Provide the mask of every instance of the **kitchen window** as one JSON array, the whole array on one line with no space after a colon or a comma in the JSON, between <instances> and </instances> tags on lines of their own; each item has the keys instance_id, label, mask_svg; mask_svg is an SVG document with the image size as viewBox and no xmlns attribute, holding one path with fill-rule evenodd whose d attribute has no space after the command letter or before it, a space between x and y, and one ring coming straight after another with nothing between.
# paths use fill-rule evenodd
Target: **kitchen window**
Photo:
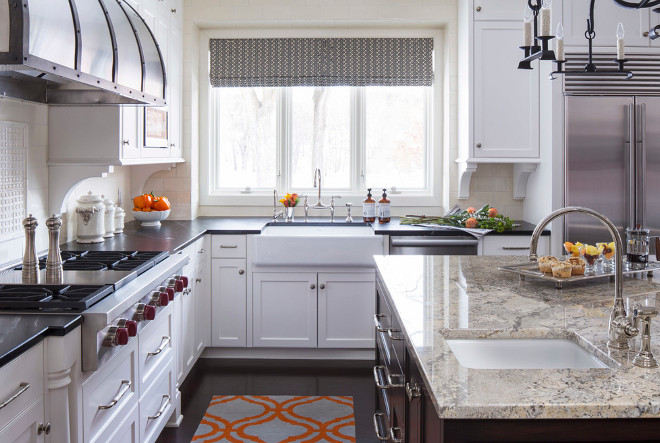
<instances>
[{"instance_id":1,"label":"kitchen window","mask_svg":"<svg viewBox=\"0 0 660 443\"><path fill-rule=\"evenodd\" d=\"M200 198L203 204L268 204L274 190L314 195L313 172L316 167L322 171L323 195L364 196L367 187L374 188L374 195L379 196L382 188L398 195L397 200L413 197L417 204L439 198L437 178L439 174L438 138L433 134L439 126L434 118L439 92L433 84L433 38L411 38L402 45L415 41L427 54L405 59L407 52L395 38L387 39L374 38L360 39L262 39L236 40L238 49L231 46L235 40L210 39L209 67L211 84L202 100L208 110L208 145L202 157ZM380 55L380 60L354 64L344 72L334 72L346 65L345 54L335 48L359 54L366 47ZM293 54L283 66L269 59L270 53L288 45ZM304 51L325 54L317 60L296 61ZM364 74L375 65L385 65L380 72ZM302 66L304 72L280 72ZM221 49L213 49L214 42L220 42ZM398 47L388 52L393 40ZM404 53L402 60L389 60ZM308 66L321 67L313 73Z\"/></svg>"}]
</instances>

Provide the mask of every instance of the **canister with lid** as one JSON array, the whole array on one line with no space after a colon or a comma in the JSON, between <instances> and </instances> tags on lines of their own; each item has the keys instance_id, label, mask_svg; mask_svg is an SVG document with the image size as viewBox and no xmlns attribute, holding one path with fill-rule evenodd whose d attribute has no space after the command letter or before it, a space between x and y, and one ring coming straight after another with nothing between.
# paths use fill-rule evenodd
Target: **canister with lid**
<instances>
[{"instance_id":1,"label":"canister with lid","mask_svg":"<svg viewBox=\"0 0 660 443\"><path fill-rule=\"evenodd\" d=\"M120 206L116 205L115 207L114 220L114 234L119 234L123 232L125 217L125 211Z\"/></svg>"},{"instance_id":2,"label":"canister with lid","mask_svg":"<svg viewBox=\"0 0 660 443\"><path fill-rule=\"evenodd\" d=\"M114 223L115 209L115 205L113 201L101 195L102 198L104 198L103 202L105 206L104 215L104 220L105 232L103 236L105 238L110 238L114 236Z\"/></svg>"},{"instance_id":3,"label":"canister with lid","mask_svg":"<svg viewBox=\"0 0 660 443\"><path fill-rule=\"evenodd\" d=\"M77 217L77 243L99 243L104 241L105 227L104 221L105 205L101 196L94 194L90 191L77 200L78 205L76 209Z\"/></svg>"}]
</instances>

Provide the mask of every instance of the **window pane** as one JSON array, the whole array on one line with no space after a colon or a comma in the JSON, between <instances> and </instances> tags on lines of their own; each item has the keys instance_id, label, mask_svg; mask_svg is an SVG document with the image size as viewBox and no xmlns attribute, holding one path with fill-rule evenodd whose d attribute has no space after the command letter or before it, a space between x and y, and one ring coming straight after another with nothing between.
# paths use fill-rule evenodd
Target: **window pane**
<instances>
[{"instance_id":1,"label":"window pane","mask_svg":"<svg viewBox=\"0 0 660 443\"><path fill-rule=\"evenodd\" d=\"M276 88L215 88L212 93L215 101L217 114L216 129L216 170L215 185L216 189L275 188L277 183L277 97L278 93Z\"/></svg>"},{"instance_id":2,"label":"window pane","mask_svg":"<svg viewBox=\"0 0 660 443\"><path fill-rule=\"evenodd\" d=\"M291 89L292 148L291 153L291 181L293 189L310 188L313 184L313 173L315 168L321 168L324 189L346 189L350 187L351 177L350 122L350 87L296 87Z\"/></svg>"},{"instance_id":3,"label":"window pane","mask_svg":"<svg viewBox=\"0 0 660 443\"><path fill-rule=\"evenodd\" d=\"M426 172L425 105L426 87L366 87L365 92L366 156L366 187L379 188L422 189L426 187Z\"/></svg>"}]
</instances>

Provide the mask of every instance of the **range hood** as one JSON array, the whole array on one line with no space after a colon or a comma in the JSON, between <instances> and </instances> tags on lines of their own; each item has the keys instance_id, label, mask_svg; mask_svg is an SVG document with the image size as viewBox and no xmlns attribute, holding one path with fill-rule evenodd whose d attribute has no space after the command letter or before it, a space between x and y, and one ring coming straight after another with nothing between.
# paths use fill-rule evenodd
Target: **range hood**
<instances>
[{"instance_id":1,"label":"range hood","mask_svg":"<svg viewBox=\"0 0 660 443\"><path fill-rule=\"evenodd\" d=\"M51 104L128 104L162 106L166 104L165 97L166 76L162 54L153 34L143 19L132 6L123 0L0 0L0 95L8 97Z\"/></svg>"}]
</instances>

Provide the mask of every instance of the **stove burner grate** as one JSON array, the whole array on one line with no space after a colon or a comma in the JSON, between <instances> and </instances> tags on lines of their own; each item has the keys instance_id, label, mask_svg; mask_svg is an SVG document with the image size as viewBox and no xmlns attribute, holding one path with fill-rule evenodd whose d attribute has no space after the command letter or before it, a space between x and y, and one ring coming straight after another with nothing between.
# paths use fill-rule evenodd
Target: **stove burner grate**
<instances>
[{"instance_id":1,"label":"stove burner grate","mask_svg":"<svg viewBox=\"0 0 660 443\"><path fill-rule=\"evenodd\" d=\"M81 285L0 285L0 309L31 309L83 311L112 292L114 288L110 285L93 285L89 286Z\"/></svg>"}]
</instances>

